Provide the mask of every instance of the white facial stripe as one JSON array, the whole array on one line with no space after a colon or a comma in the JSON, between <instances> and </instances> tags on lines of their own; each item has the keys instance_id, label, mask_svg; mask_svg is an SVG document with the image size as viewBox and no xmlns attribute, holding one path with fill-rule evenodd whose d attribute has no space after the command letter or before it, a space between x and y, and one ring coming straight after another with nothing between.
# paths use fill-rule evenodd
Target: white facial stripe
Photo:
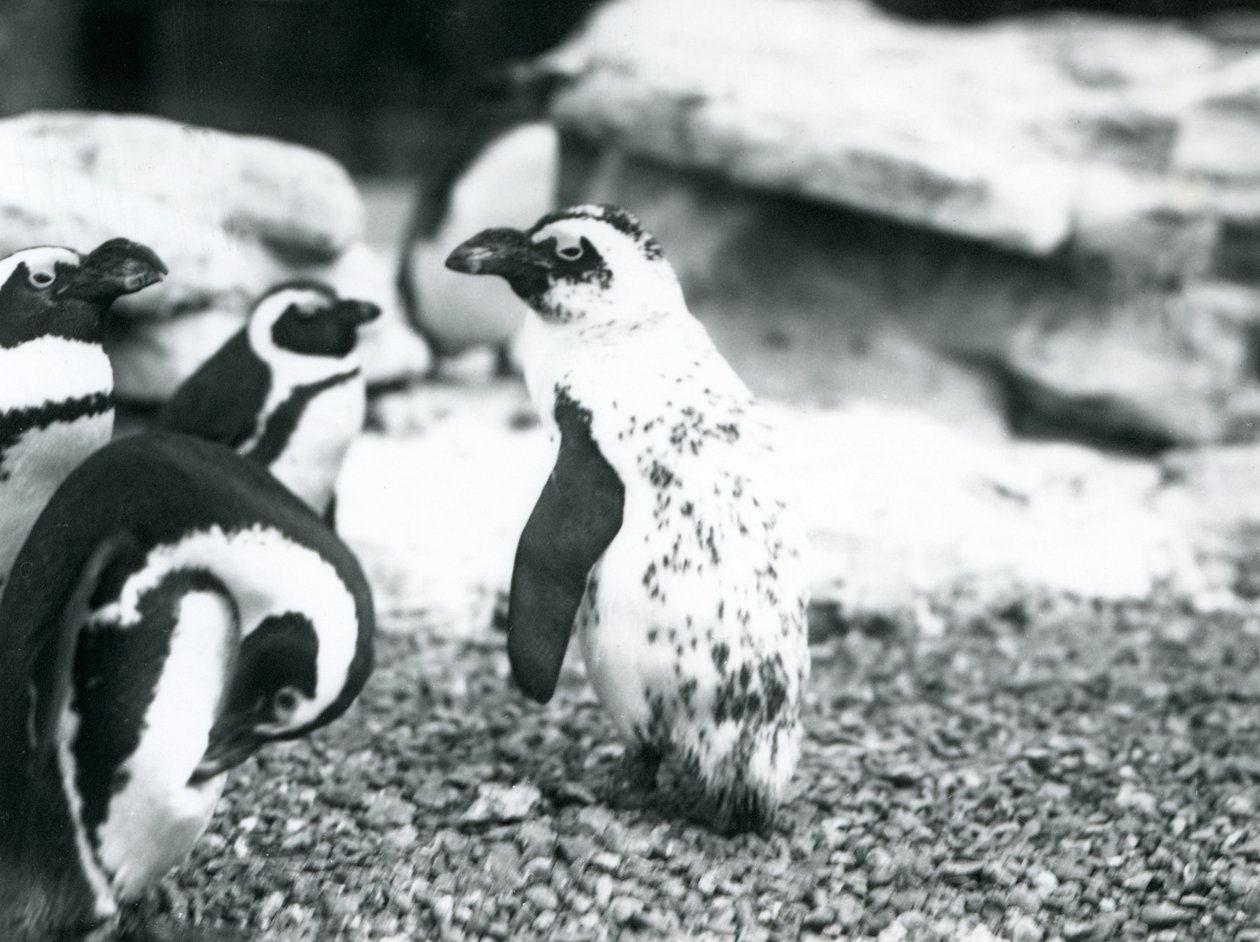
<instances>
[{"instance_id":1,"label":"white facial stripe","mask_svg":"<svg viewBox=\"0 0 1260 942\"><path fill-rule=\"evenodd\" d=\"M124 764L125 782L109 801L107 817L97 831L101 863L112 876L116 898L132 899L185 858L208 822L227 775L190 787L189 779L208 747L210 733L221 701L238 636L235 614L227 600L216 592L194 591L181 597L166 659L144 719L139 745Z\"/></svg>"},{"instance_id":2,"label":"white facial stripe","mask_svg":"<svg viewBox=\"0 0 1260 942\"><path fill-rule=\"evenodd\" d=\"M114 916L117 909L108 878L99 864L91 847L82 819L82 801L77 788L77 767L72 750L72 744L77 735L79 723L78 717L68 702L62 712L58 728L57 758L63 788L74 829L75 843L82 870L94 896L94 915L101 920Z\"/></svg>"},{"instance_id":3,"label":"white facial stripe","mask_svg":"<svg viewBox=\"0 0 1260 942\"><path fill-rule=\"evenodd\" d=\"M110 362L102 347L98 344L52 336L43 336L11 348L0 348L0 412L58 402L93 394L113 392L114 379Z\"/></svg>"},{"instance_id":4,"label":"white facial stripe","mask_svg":"<svg viewBox=\"0 0 1260 942\"><path fill-rule=\"evenodd\" d=\"M271 335L273 326L291 304L329 306L328 298L315 290L294 288L280 292L264 300L252 314L246 332L253 351L271 368L271 386L254 434L238 447L238 451L247 451L257 443L270 416L279 405L289 398L296 387L316 383L335 375L358 368L360 363L357 347L341 358L297 353L276 347Z\"/></svg>"},{"instance_id":5,"label":"white facial stripe","mask_svg":"<svg viewBox=\"0 0 1260 942\"><path fill-rule=\"evenodd\" d=\"M76 252L65 247L41 246L26 249L0 259L0 287L4 284L19 265L25 263L32 274L38 272L55 277L55 266L58 262L77 267L81 262L81 256Z\"/></svg>"},{"instance_id":6,"label":"white facial stripe","mask_svg":"<svg viewBox=\"0 0 1260 942\"><path fill-rule=\"evenodd\" d=\"M138 607L143 595L158 585L169 572L198 567L211 572L227 586L239 610L242 638L252 633L267 616L296 612L310 619L319 641L316 669L317 684L314 700L303 699L292 724L295 728L314 720L340 694L355 652L359 625L353 599L333 567L317 553L292 541L276 530L258 525L248 530L226 533L217 527L192 533L174 543L157 546L150 551L143 566L126 581L116 602L94 613L92 622L107 621L125 626L135 625L140 619Z\"/></svg>"},{"instance_id":7,"label":"white facial stripe","mask_svg":"<svg viewBox=\"0 0 1260 942\"><path fill-rule=\"evenodd\" d=\"M289 307L295 305L304 310L316 310L330 307L331 303L327 295L309 288L293 288L279 291L263 299L249 317L251 336L255 330L261 331L269 337L272 328Z\"/></svg>"},{"instance_id":8,"label":"white facial stripe","mask_svg":"<svg viewBox=\"0 0 1260 942\"><path fill-rule=\"evenodd\" d=\"M556 240L556 250L581 248L582 231L568 224L576 220L563 220L549 225L538 232L533 238L533 243L538 244L552 238Z\"/></svg>"}]
</instances>

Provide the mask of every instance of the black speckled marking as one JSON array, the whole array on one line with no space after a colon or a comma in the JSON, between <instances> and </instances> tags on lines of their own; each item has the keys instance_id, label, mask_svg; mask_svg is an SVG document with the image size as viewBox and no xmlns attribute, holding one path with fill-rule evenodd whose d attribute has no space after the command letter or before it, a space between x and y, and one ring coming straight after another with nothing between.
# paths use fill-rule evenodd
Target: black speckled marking
<instances>
[{"instance_id":1,"label":"black speckled marking","mask_svg":"<svg viewBox=\"0 0 1260 942\"><path fill-rule=\"evenodd\" d=\"M644 257L650 260L658 260L664 256L661 247L654 237L649 234L638 219L626 210L613 205L601 204L557 211L543 216L530 231L532 235L553 223L567 219L589 219L602 221L618 231L634 239Z\"/></svg>"},{"instance_id":2,"label":"black speckled marking","mask_svg":"<svg viewBox=\"0 0 1260 942\"><path fill-rule=\"evenodd\" d=\"M774 720L780 715L787 702L788 688L785 669L781 655L777 653L764 659L757 665L761 688L765 697L765 715L768 720Z\"/></svg>"}]
</instances>

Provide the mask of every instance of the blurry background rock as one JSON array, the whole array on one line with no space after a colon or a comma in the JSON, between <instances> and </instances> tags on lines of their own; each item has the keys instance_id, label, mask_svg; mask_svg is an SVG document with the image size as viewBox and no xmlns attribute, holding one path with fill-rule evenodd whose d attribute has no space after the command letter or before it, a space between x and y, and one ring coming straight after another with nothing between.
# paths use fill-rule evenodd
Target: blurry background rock
<instances>
[{"instance_id":1,"label":"blurry background rock","mask_svg":"<svg viewBox=\"0 0 1260 942\"><path fill-rule=\"evenodd\" d=\"M394 0L369 6L318 0L12 2L0 14L0 107L97 109L92 114L29 114L0 122L0 164L17 184L0 196L0 249L37 240L89 244L119 230L153 244L173 268L168 283L123 308L110 340L123 397L157 401L237 326L251 297L279 277L313 273L386 309L364 351L377 391L376 428L350 456L342 526L373 567L387 609L441 609L472 631L506 582L512 547L546 463L546 447L514 384L474 386L461 368L450 383L407 385L436 362L484 345L504 356L523 309L499 282L450 276L441 265L450 243L490 224L527 224L547 206L588 199L625 203L661 238L696 310L748 383L778 409L793 474L811 520L818 596L838 611L921 614L964 582L991 600L1020 587L1107 598L1145 596L1161 586L1201 600L1254 596L1253 540L1260 527L1260 388L1260 145L1260 16L1222 3L1029 2L917 3L912 0L546 0ZM134 110L170 120L99 114ZM403 315L433 344L433 360Z\"/></svg>"},{"instance_id":2,"label":"blurry background rock","mask_svg":"<svg viewBox=\"0 0 1260 942\"><path fill-rule=\"evenodd\" d=\"M605 199L637 206L677 259L701 313L719 325L755 317L768 327L784 309L803 319L841 318L853 342L835 352L834 369L853 379L845 394L882 395L958 415L975 391L967 372L980 372L1012 429L1152 450L1182 443L1256 438L1260 249L1260 70L1251 58L1178 22L1063 15L1003 19L966 27L925 26L887 16L866 3L829 0L703 0L680 7L665 0L619 0L604 7L583 34L549 62L571 80L554 102L564 136L564 198Z\"/></svg>"},{"instance_id":3,"label":"blurry background rock","mask_svg":"<svg viewBox=\"0 0 1260 942\"><path fill-rule=\"evenodd\" d=\"M0 253L35 244L91 245L121 232L156 249L172 272L166 282L116 309L107 346L115 365L117 393L125 401L160 402L240 325L253 299L273 283L297 276L321 277L346 295L380 303L386 315L364 333L363 356L370 383L395 380L425 368L428 351L404 324L389 265L366 247L363 203L344 168L323 154L269 139L232 135L148 117L66 112L36 112L0 121L0 167L11 183L0 197Z\"/></svg>"}]
</instances>

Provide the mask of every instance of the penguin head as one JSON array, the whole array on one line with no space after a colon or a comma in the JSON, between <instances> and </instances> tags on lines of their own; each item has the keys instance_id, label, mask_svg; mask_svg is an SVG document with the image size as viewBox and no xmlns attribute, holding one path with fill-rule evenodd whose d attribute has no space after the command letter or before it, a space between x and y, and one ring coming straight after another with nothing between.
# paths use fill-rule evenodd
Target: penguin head
<instances>
[{"instance_id":1,"label":"penguin head","mask_svg":"<svg viewBox=\"0 0 1260 942\"><path fill-rule=\"evenodd\" d=\"M333 289L318 281L296 280L274 286L256 301L250 313L248 332L251 344L260 355L273 351L306 357L344 358L355 350L358 327L379 317L380 308L371 302L340 298Z\"/></svg>"},{"instance_id":2,"label":"penguin head","mask_svg":"<svg viewBox=\"0 0 1260 942\"><path fill-rule=\"evenodd\" d=\"M143 245L119 238L103 243L85 257L68 248L44 246L25 249L0 259L0 347L11 347L48 335L95 343L99 340L100 318L116 298L137 291L160 280L168 271L156 254Z\"/></svg>"},{"instance_id":3,"label":"penguin head","mask_svg":"<svg viewBox=\"0 0 1260 942\"><path fill-rule=\"evenodd\" d=\"M632 214L615 206L581 205L546 215L527 231L503 228L485 230L458 246L445 261L448 268L461 273L498 275L546 321L556 323L633 323L686 307L679 284L658 243Z\"/></svg>"},{"instance_id":4,"label":"penguin head","mask_svg":"<svg viewBox=\"0 0 1260 942\"><path fill-rule=\"evenodd\" d=\"M211 733L208 748L190 780L192 785L203 783L240 763L269 742L300 737L332 721L348 707L366 680L371 665L356 660L346 665L344 677L320 678L318 672L319 639L312 621L298 612L267 616L242 642L233 674Z\"/></svg>"}]
</instances>

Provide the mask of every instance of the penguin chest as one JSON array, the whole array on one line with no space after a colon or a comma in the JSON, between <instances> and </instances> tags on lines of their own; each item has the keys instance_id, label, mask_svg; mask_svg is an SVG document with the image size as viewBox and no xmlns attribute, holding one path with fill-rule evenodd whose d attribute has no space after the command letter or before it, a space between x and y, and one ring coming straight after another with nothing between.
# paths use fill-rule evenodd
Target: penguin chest
<instances>
[{"instance_id":1,"label":"penguin chest","mask_svg":"<svg viewBox=\"0 0 1260 942\"><path fill-rule=\"evenodd\" d=\"M334 495L337 478L350 445L363 426L366 410L365 385L361 376L356 376L322 391L305 405L287 441L269 466L270 472L290 490L321 515L326 511Z\"/></svg>"},{"instance_id":2,"label":"penguin chest","mask_svg":"<svg viewBox=\"0 0 1260 942\"><path fill-rule=\"evenodd\" d=\"M60 484L88 455L108 442L113 429L113 409L108 408L101 411L49 422L46 426L32 425L17 435L10 445L0 453L0 579L6 576L33 523Z\"/></svg>"},{"instance_id":3,"label":"penguin chest","mask_svg":"<svg viewBox=\"0 0 1260 942\"><path fill-rule=\"evenodd\" d=\"M668 601L645 591L641 579L648 560L631 541L614 539L600 564L593 570L576 626L588 677L603 706L610 713L622 737L630 741L662 742L670 737L667 727L679 689L693 673L682 654L696 651L694 621L677 611Z\"/></svg>"}]
</instances>

